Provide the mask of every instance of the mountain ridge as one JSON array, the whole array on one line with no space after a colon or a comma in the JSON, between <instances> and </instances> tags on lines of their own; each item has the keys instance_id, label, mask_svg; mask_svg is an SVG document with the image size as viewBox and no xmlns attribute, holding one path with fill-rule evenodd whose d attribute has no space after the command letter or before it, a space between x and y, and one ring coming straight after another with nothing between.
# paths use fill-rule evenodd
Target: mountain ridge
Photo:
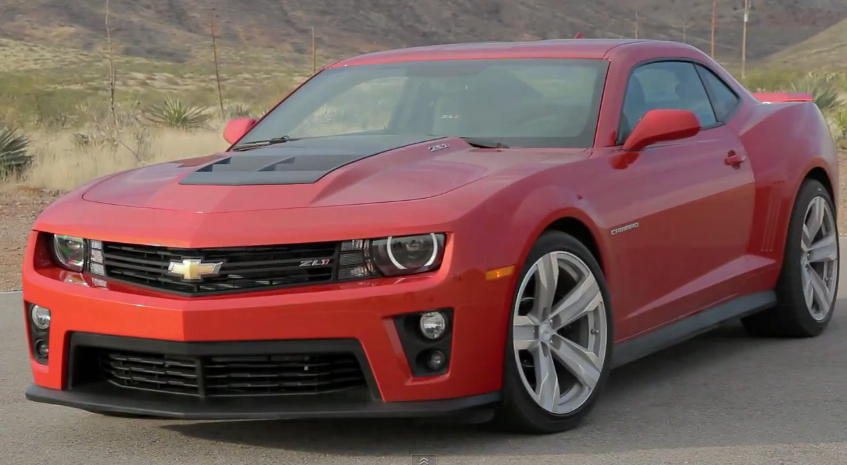
<instances>
[{"instance_id":1,"label":"mountain ridge","mask_svg":"<svg viewBox=\"0 0 847 465\"><path fill-rule=\"evenodd\" d=\"M237 48L271 48L300 57L311 54L311 27L315 28L318 51L331 60L365 52L410 46L478 41L525 40L573 37L579 31L586 37L635 37L637 16L639 37L686 41L709 52L712 0L591 0L454 0L448 4L435 0L404 2L393 0L233 0L225 3L205 0L110 0L111 31L116 49L120 54L180 63L201 57L207 61L213 17L222 45ZM5 0L4 13L0 18L0 37L37 43L68 46L84 50L103 49L105 36L105 0ZM748 58L752 60L764 58L810 38L847 17L847 3L840 0L753 0L748 37ZM719 60L736 61L740 55L743 0L719 0L716 48Z\"/></svg>"}]
</instances>

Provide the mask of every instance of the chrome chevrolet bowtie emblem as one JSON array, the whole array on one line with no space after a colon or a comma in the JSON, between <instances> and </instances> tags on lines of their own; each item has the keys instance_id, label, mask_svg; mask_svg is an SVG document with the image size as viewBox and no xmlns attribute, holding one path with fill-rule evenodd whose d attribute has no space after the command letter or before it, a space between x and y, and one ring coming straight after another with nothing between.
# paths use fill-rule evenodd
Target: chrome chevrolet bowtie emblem
<instances>
[{"instance_id":1,"label":"chrome chevrolet bowtie emblem","mask_svg":"<svg viewBox=\"0 0 847 465\"><path fill-rule=\"evenodd\" d=\"M190 281L199 280L205 277L219 274L223 262L217 262L203 263L201 259L184 259L181 261L174 261L170 262L168 269L169 274L176 276L180 276L183 280Z\"/></svg>"}]
</instances>

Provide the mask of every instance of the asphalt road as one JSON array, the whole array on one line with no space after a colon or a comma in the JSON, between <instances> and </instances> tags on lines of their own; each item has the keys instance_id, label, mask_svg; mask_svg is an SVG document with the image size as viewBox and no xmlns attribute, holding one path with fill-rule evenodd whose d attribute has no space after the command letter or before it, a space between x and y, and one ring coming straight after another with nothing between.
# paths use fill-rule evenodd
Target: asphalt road
<instances>
[{"instance_id":1,"label":"asphalt road","mask_svg":"<svg viewBox=\"0 0 847 465\"><path fill-rule=\"evenodd\" d=\"M595 411L581 428L561 435L535 437L495 434L462 424L403 421L197 422L114 419L66 408L26 402L23 393L30 380L19 294L0 294L0 464L172 465L211 464L381 464L418 465L410 454L437 454L437 461L429 460L429 465L462 464L579 464L672 465L693 464L794 464L847 464L847 329L847 285L842 285L836 316L825 335L811 340L764 340L749 338L734 324L612 372L609 387Z\"/></svg>"}]
</instances>

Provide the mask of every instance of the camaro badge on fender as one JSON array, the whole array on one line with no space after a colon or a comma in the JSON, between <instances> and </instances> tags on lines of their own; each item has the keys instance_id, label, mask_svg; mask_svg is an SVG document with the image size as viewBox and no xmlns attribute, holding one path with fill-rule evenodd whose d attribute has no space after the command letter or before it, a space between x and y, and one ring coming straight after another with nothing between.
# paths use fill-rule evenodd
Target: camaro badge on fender
<instances>
[{"instance_id":1,"label":"camaro badge on fender","mask_svg":"<svg viewBox=\"0 0 847 465\"><path fill-rule=\"evenodd\" d=\"M611 230L611 235L616 235L622 232L623 232L640 227L639 226L639 222L636 222L617 228Z\"/></svg>"},{"instance_id":2,"label":"camaro badge on fender","mask_svg":"<svg viewBox=\"0 0 847 465\"><path fill-rule=\"evenodd\" d=\"M184 259L181 261L173 261L169 263L168 270L169 274L182 277L182 279L188 281L199 280L205 277L219 274L223 262L217 262L203 263L201 259Z\"/></svg>"}]
</instances>

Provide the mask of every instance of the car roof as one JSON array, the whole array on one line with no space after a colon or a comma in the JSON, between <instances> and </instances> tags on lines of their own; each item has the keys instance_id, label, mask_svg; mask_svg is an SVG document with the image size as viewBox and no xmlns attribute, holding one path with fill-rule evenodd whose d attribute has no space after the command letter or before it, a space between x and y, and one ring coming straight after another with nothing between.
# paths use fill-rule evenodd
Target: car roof
<instances>
[{"instance_id":1,"label":"car roof","mask_svg":"<svg viewBox=\"0 0 847 465\"><path fill-rule=\"evenodd\" d=\"M550 58L597 59L608 59L611 51L626 44L626 49L635 52L660 46L666 51L676 50L692 50L692 46L676 42L640 39L579 39L559 39L532 41L464 43L403 48L369 53L345 59L333 64L329 68L358 65L418 61L444 60L481 59Z\"/></svg>"}]
</instances>

